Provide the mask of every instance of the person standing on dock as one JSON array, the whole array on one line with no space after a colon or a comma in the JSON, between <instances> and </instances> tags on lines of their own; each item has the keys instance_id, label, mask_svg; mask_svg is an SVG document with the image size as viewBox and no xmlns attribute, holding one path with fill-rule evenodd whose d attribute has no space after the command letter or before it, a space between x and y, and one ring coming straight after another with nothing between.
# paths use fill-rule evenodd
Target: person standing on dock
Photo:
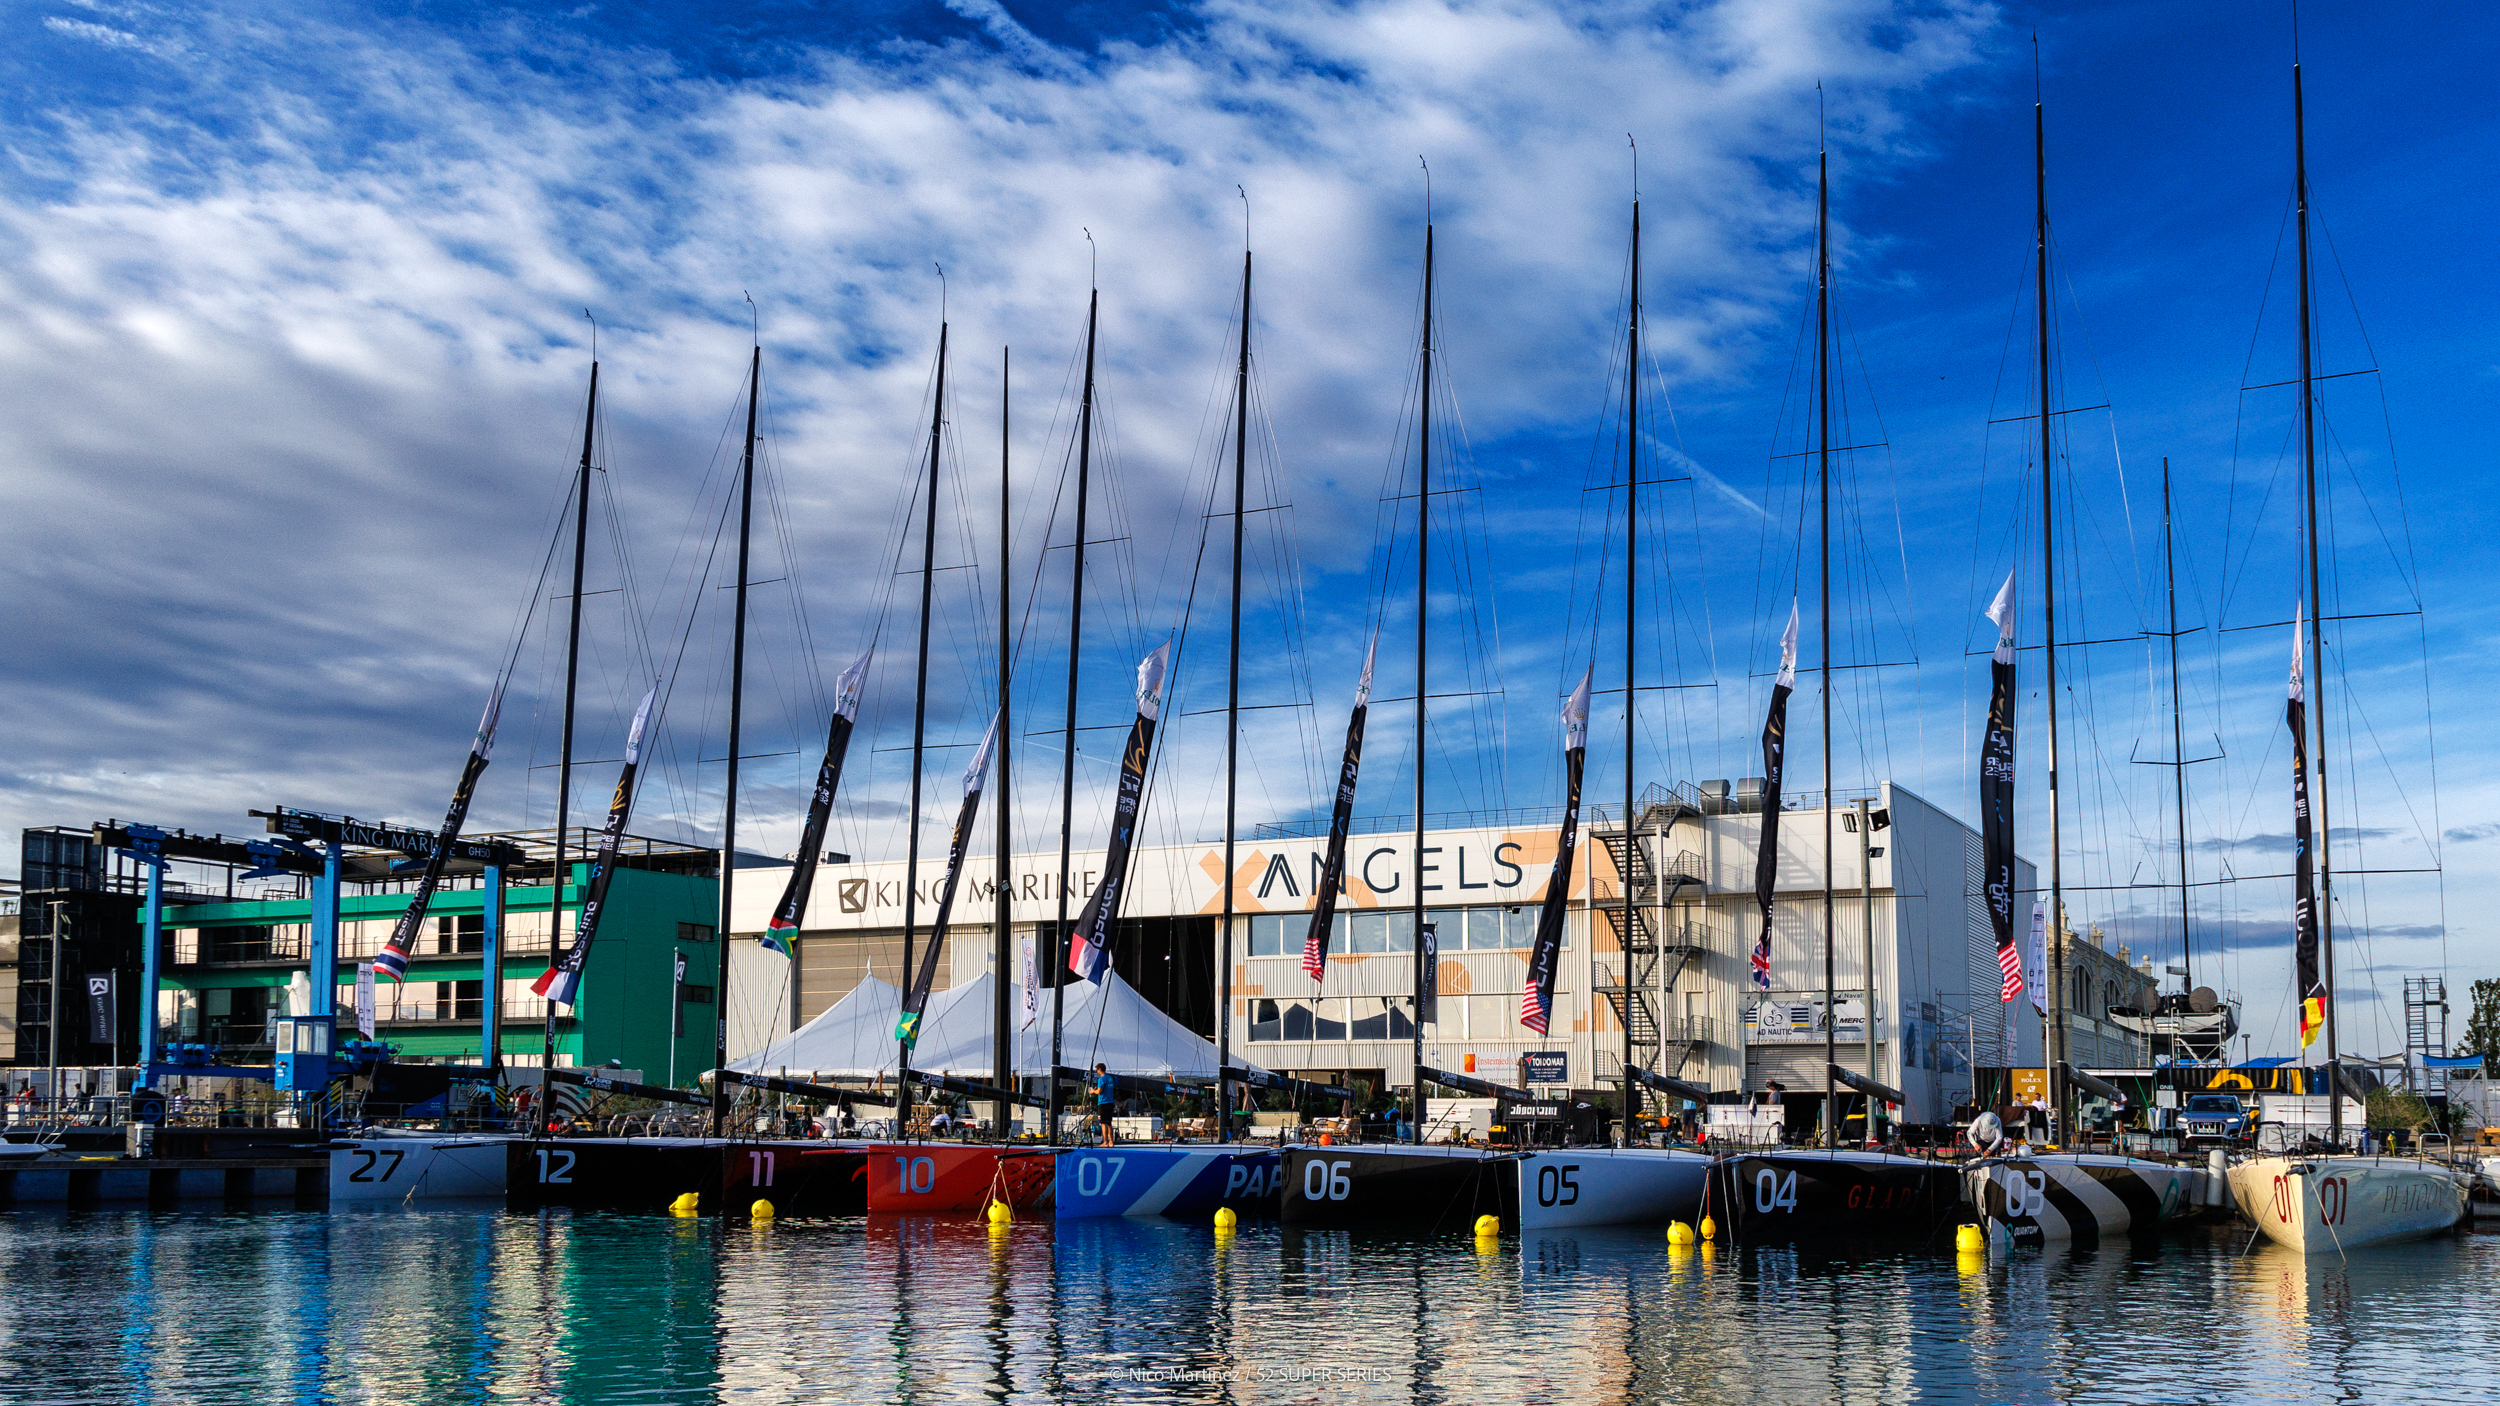
<instances>
[{"instance_id":1,"label":"person standing on dock","mask_svg":"<svg viewBox=\"0 0 2500 1406\"><path fill-rule=\"evenodd\" d=\"M1102 1145L1108 1147L1115 1143L1114 1117L1115 1113L1116 1081L1107 1073L1107 1064L1098 1062L1095 1068L1093 1082L1098 1119L1100 1123Z\"/></svg>"}]
</instances>

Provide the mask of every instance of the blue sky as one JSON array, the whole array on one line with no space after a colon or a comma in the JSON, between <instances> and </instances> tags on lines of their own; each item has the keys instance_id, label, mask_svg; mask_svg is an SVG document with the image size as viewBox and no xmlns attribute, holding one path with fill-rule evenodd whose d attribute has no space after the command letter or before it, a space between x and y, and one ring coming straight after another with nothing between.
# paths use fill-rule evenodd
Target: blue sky
<instances>
[{"instance_id":1,"label":"blue sky","mask_svg":"<svg viewBox=\"0 0 2500 1406\"><path fill-rule=\"evenodd\" d=\"M595 598L588 735L615 731L697 590L686 585L742 376L751 293L766 349L772 482L751 753L812 748L825 683L886 615L873 747L901 744L909 609L886 586L925 409L942 262L959 361L944 529L951 562L989 555L998 347L1016 347L1019 498L1041 502L1057 478L1092 235L1101 262L1116 534L1088 647L1087 722L1116 722L1124 674L1186 597L1231 331L1246 185L1259 264L1263 492L1292 505L1253 564L1251 697L1284 704L1253 721L1249 820L1309 811L1373 615L1377 501L1398 460L1423 213L1417 154L1432 158L1446 370L1464 426L1454 516L1483 570L1439 599L1436 689L1499 689L1452 711L1429 774L1435 809L1552 803L1552 699L1593 650L1612 668L1620 619L1590 612L1604 519L1590 519L1621 302L1630 132L1640 140L1659 469L1646 567L1668 604L1641 624L1649 679L1689 685L1646 706L1642 780L1744 775L1798 538L1795 330L1807 304L1819 79L1832 154L1851 442L1884 441L1847 466L1837 662L1877 662L1838 691L1837 781L1886 774L1968 814L1980 607L2009 568L2037 575L2025 475L2028 355L2033 29L2048 116L2060 366L2061 435L2061 636L2121 639L2158 624L2160 460L2177 474L2191 755L2197 878L2280 872L2284 635L2298 578L2282 436L2290 365L2288 12L2281 6L1507 5L590 5L564 16L482 5L195 6L39 0L1 14L0 505L12 523L0 825L139 818L235 831L271 802L430 820L534 580L578 433L587 305L603 324L604 463L636 590ZM2301 16L2321 239L2319 339L2330 391L2338 610L2428 612L2352 624L2329 651L2344 865L2447 869L2346 887L2351 1047L2390 1048L2397 975L2490 976L2491 766L2476 704L2493 686L2481 437L2500 378L2485 241L2492 120L2470 96L2500 31L2477 7L2312 5ZM2166 697L2142 642L2079 650L2069 672L2070 883L2119 886L2161 876L2169 839ZM700 833L718 810L720 631L707 604L671 708L672 756L642 828ZM2288 1043L2280 882L2199 889L2200 963L2220 947L2260 1045ZM549 631L531 629L479 824L549 823ZM988 710L986 571L946 577L935 734L968 743ZM900 851L898 754L872 750L841 824L846 848ZM752 769L756 847L788 847L804 758L765 756ZM2074 914L2143 944L2168 928L2163 895L2109 887L2077 894ZM1382 709L1364 809L1405 810L1409 754ZM1208 577L1180 684L1182 713L1220 697ZM1171 787L1162 839L1213 834L1204 788ZM1195 775L1222 743L1203 716L1169 731L1175 775ZM1620 791L1620 721L1600 709L1591 792ZM1407 602L1389 599L1382 674L1404 678ZM1046 589L1024 677L1059 669ZM1034 738L1017 781L1038 796L1058 758ZM594 590L621 585L611 545L593 557ZM1044 527L1021 520L1017 591ZM2022 848L2042 854L2036 770ZM1035 684L1027 726L1056 718Z\"/></svg>"}]
</instances>

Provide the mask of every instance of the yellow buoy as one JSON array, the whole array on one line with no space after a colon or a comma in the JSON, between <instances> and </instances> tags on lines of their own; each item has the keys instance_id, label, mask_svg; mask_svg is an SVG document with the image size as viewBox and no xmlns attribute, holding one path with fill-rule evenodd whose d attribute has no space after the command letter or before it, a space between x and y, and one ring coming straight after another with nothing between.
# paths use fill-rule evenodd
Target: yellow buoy
<instances>
[{"instance_id":1,"label":"yellow buoy","mask_svg":"<svg viewBox=\"0 0 2500 1406\"><path fill-rule=\"evenodd\" d=\"M758 1222L769 1222L775 1218L775 1208L769 1200L757 1199L751 1204L750 1211L751 1218Z\"/></svg>"},{"instance_id":2,"label":"yellow buoy","mask_svg":"<svg viewBox=\"0 0 2500 1406\"><path fill-rule=\"evenodd\" d=\"M1497 1215L1487 1214L1479 1217L1474 1224L1474 1233L1478 1238L1498 1237L1502 1226Z\"/></svg>"},{"instance_id":3,"label":"yellow buoy","mask_svg":"<svg viewBox=\"0 0 2500 1406\"><path fill-rule=\"evenodd\" d=\"M986 1214L988 1222L995 1225L1005 1225L1013 1222L1013 1213L1009 1204L1002 1200L993 1200L989 1204Z\"/></svg>"},{"instance_id":4,"label":"yellow buoy","mask_svg":"<svg viewBox=\"0 0 2500 1406\"><path fill-rule=\"evenodd\" d=\"M1676 1246L1691 1246L1695 1241L1696 1237L1692 1226L1680 1221L1670 1223L1667 1234L1669 1244Z\"/></svg>"},{"instance_id":5,"label":"yellow buoy","mask_svg":"<svg viewBox=\"0 0 2500 1406\"><path fill-rule=\"evenodd\" d=\"M1986 1273L1988 1263L1987 1257L1983 1252L1957 1252L1956 1259L1957 1272L1964 1275L1977 1275Z\"/></svg>"},{"instance_id":6,"label":"yellow buoy","mask_svg":"<svg viewBox=\"0 0 2500 1406\"><path fill-rule=\"evenodd\" d=\"M1236 1228L1238 1223L1238 1214L1232 1207L1220 1207L1214 1214L1213 1223L1216 1228L1222 1230L1230 1230Z\"/></svg>"},{"instance_id":7,"label":"yellow buoy","mask_svg":"<svg viewBox=\"0 0 2500 1406\"><path fill-rule=\"evenodd\" d=\"M1700 1220L1698 1229L1701 1238L1704 1242L1715 1240L1716 1229L1715 1220L1706 1214Z\"/></svg>"},{"instance_id":8,"label":"yellow buoy","mask_svg":"<svg viewBox=\"0 0 2500 1406\"><path fill-rule=\"evenodd\" d=\"M1965 1224L1956 1228L1955 1243L1957 1254L1984 1254L1986 1246L1986 1232L1977 1224Z\"/></svg>"},{"instance_id":9,"label":"yellow buoy","mask_svg":"<svg viewBox=\"0 0 2500 1406\"><path fill-rule=\"evenodd\" d=\"M669 1208L672 1215L683 1217L692 1217L699 1213L699 1193L689 1192L681 1195L671 1202Z\"/></svg>"}]
</instances>

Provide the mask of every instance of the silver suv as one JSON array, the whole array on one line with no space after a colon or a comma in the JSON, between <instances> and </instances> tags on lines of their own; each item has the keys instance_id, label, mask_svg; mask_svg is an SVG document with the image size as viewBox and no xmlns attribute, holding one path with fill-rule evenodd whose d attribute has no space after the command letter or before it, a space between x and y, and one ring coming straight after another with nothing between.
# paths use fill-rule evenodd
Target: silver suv
<instances>
[{"instance_id":1,"label":"silver suv","mask_svg":"<svg viewBox=\"0 0 2500 1406\"><path fill-rule=\"evenodd\" d=\"M2185 1143L2190 1147L2219 1145L2234 1146L2246 1143L2249 1135L2249 1120L2240 1099L2230 1094L2203 1093L2190 1095L2182 1120Z\"/></svg>"}]
</instances>

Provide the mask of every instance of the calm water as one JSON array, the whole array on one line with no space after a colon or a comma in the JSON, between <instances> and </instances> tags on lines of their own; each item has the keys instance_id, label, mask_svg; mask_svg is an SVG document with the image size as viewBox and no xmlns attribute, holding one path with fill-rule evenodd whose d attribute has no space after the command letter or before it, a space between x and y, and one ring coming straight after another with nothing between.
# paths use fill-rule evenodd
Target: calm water
<instances>
[{"instance_id":1,"label":"calm water","mask_svg":"<svg viewBox=\"0 0 2500 1406\"><path fill-rule=\"evenodd\" d=\"M2234 1233L2194 1233L2141 1247L2014 1257L1969 1274L1948 1254L1817 1256L1783 1250L1672 1252L1648 1229L1505 1239L1499 1251L1247 1225L1223 1246L1204 1228L1157 1223L1021 1223L999 1235L972 1221L730 1223L469 1209L362 1213L54 1211L0 1213L0 1401L27 1402L1391 1401L2490 1400L2500 1387L2500 1237L2475 1236L2307 1262Z\"/></svg>"}]
</instances>

